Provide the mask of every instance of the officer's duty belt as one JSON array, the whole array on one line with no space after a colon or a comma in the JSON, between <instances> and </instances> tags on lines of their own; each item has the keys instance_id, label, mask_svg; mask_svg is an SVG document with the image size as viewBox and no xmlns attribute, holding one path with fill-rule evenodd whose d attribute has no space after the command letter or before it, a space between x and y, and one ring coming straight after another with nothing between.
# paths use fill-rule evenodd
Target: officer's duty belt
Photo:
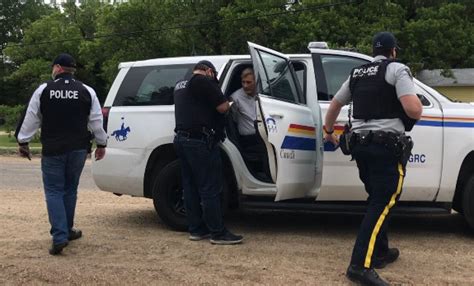
<instances>
[{"instance_id":1,"label":"officer's duty belt","mask_svg":"<svg viewBox=\"0 0 474 286\"><path fill-rule=\"evenodd\" d=\"M353 133L354 139L351 138L355 144L367 145L371 143L387 145L396 145L404 135L391 132L379 131L362 131Z\"/></svg>"},{"instance_id":2,"label":"officer's duty belt","mask_svg":"<svg viewBox=\"0 0 474 286\"><path fill-rule=\"evenodd\" d=\"M178 136L193 139L198 139L200 140L207 139L209 136L201 132L185 131L177 131L176 133Z\"/></svg>"}]
</instances>

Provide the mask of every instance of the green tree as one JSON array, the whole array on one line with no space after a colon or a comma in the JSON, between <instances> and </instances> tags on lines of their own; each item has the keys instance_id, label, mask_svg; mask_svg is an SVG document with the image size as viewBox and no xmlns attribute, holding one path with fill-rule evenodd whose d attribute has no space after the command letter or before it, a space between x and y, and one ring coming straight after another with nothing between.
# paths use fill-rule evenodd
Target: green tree
<instances>
[{"instance_id":1,"label":"green tree","mask_svg":"<svg viewBox=\"0 0 474 286\"><path fill-rule=\"evenodd\" d=\"M70 38L80 38L80 32L77 26L71 24L71 19L65 14L58 11L36 21L29 27L25 29L25 33L22 45L13 44L6 47L4 51L8 57L18 68L4 79L16 86L15 101L19 103L25 103L39 84L46 79L50 78L51 70L51 60L61 52L67 52L73 55L78 54L78 46L76 41L69 41L63 42L62 40Z\"/></svg>"},{"instance_id":2,"label":"green tree","mask_svg":"<svg viewBox=\"0 0 474 286\"><path fill-rule=\"evenodd\" d=\"M42 16L51 13L54 9L47 5L42 4L40 1L29 1L7 0L2 0L0 3L0 50L1 52L8 42L19 42L23 37L25 28Z\"/></svg>"},{"instance_id":3,"label":"green tree","mask_svg":"<svg viewBox=\"0 0 474 286\"><path fill-rule=\"evenodd\" d=\"M8 42L17 43L22 40L25 33L25 29L32 23L37 20L42 16L52 13L54 9L47 5L43 5L40 1L29 1L7 0L2 0L0 3L0 104L5 104L12 105L20 101L16 97L17 92L17 87L15 83L8 81L7 76L13 72L18 66L18 65L9 58L4 56L4 49Z\"/></svg>"},{"instance_id":4,"label":"green tree","mask_svg":"<svg viewBox=\"0 0 474 286\"><path fill-rule=\"evenodd\" d=\"M415 18L406 23L405 33L401 37L406 44L405 58L414 66L418 69L430 69L441 68L445 69L456 68L465 68L474 67L474 25L472 16L466 6L458 3L449 3L438 8L437 7L423 8L419 9Z\"/></svg>"},{"instance_id":5,"label":"green tree","mask_svg":"<svg viewBox=\"0 0 474 286\"><path fill-rule=\"evenodd\" d=\"M368 0L330 6L341 1L319 0L303 0L290 4L285 0L251 1L247 0L155 1L132 0L125 4L115 5L104 4L97 0L88 0L78 7L73 4L65 4L63 12L55 11L20 27L21 36L9 41L21 40L22 46L11 42L4 51L9 63L8 82L2 81L9 91L0 93L0 103L14 104L26 100L39 82L49 77L50 69L48 65L59 52L70 52L76 59L79 66L77 76L85 82L95 87L102 101L118 70L117 66L121 62L175 56L226 54L239 54L248 53L247 40L287 53L306 53L308 41L325 41L333 48L354 49L367 54L371 54L371 41L374 33L383 30L392 31L397 37L402 49L399 57L417 70L421 68L461 68L474 66L474 25L472 0ZM6 0L1 3L13 3L13 0ZM8 32L14 28L4 28ZM3 35L11 35L6 31Z\"/></svg>"}]
</instances>

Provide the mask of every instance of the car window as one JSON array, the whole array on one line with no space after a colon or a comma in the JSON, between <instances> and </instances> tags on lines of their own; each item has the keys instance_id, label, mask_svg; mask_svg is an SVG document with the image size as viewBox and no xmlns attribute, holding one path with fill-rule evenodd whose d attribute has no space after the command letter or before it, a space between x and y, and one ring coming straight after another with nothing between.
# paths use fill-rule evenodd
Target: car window
<instances>
[{"instance_id":1,"label":"car window","mask_svg":"<svg viewBox=\"0 0 474 286\"><path fill-rule=\"evenodd\" d=\"M189 64L187 65L174 65L158 66L136 67L130 68L121 85L115 98L113 106L130 106L153 105L174 105L173 94L175 83L192 72L193 64Z\"/></svg>"},{"instance_id":2,"label":"car window","mask_svg":"<svg viewBox=\"0 0 474 286\"><path fill-rule=\"evenodd\" d=\"M302 98L301 102L306 104L306 92L307 94L306 85L306 77L307 71L305 63L297 61L292 61L292 63L298 83L302 92Z\"/></svg>"},{"instance_id":3,"label":"car window","mask_svg":"<svg viewBox=\"0 0 474 286\"><path fill-rule=\"evenodd\" d=\"M301 92L298 85L293 76L292 67L287 59L259 50L258 51L259 60L258 58L259 72L260 76L259 79L261 88L260 92L278 99L293 102L300 102L300 96Z\"/></svg>"},{"instance_id":4,"label":"car window","mask_svg":"<svg viewBox=\"0 0 474 286\"><path fill-rule=\"evenodd\" d=\"M325 81L327 90L322 90L320 94L318 85L318 96L319 100L331 100L339 89L344 81L347 80L351 71L354 67L359 66L368 62L367 60L351 57L346 56L326 55L321 55L321 62Z\"/></svg>"}]
</instances>

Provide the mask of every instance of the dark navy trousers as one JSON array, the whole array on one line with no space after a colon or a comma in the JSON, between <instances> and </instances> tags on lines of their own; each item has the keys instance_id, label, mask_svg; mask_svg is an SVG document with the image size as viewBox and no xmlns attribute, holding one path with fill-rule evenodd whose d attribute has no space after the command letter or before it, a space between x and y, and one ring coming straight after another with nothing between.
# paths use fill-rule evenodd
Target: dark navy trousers
<instances>
[{"instance_id":1,"label":"dark navy trousers","mask_svg":"<svg viewBox=\"0 0 474 286\"><path fill-rule=\"evenodd\" d=\"M184 200L189 232L193 235L202 235L210 233L213 238L223 234L227 231L224 226L221 202L221 195L223 186L222 177L222 166L220 150L217 144L209 144L205 139L193 139L185 136L175 135L174 143L181 165L181 172L184 195Z\"/></svg>"},{"instance_id":2,"label":"dark navy trousers","mask_svg":"<svg viewBox=\"0 0 474 286\"><path fill-rule=\"evenodd\" d=\"M371 268L374 260L385 255L389 247L387 232L389 215L392 209L397 203L401 193L405 174L405 166L403 166L393 152L380 144L370 143L365 145L361 144L357 144L353 149L352 156L356 160L360 178L363 183L368 194L368 204L367 211L360 227L353 251L351 260L351 264L367 268Z\"/></svg>"}]
</instances>

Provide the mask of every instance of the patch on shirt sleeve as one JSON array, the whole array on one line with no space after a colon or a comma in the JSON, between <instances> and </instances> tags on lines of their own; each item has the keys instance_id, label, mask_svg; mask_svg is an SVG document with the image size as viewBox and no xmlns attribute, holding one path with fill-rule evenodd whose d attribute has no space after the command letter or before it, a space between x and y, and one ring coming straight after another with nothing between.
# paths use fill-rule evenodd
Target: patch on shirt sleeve
<instances>
[{"instance_id":1,"label":"patch on shirt sleeve","mask_svg":"<svg viewBox=\"0 0 474 286\"><path fill-rule=\"evenodd\" d=\"M409 75L412 80L413 78L413 76L409 67L405 66L404 66L400 72L402 73L405 72Z\"/></svg>"}]
</instances>

